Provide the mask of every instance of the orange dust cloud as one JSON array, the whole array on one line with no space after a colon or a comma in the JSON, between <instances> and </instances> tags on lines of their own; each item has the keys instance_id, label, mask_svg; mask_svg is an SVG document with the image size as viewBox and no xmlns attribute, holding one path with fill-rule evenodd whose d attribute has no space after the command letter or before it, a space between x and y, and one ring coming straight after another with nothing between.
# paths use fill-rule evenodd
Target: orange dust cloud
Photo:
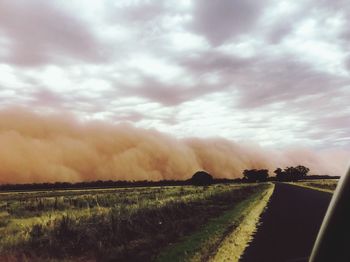
<instances>
[{"instance_id":1,"label":"orange dust cloud","mask_svg":"<svg viewBox=\"0 0 350 262\"><path fill-rule=\"evenodd\" d=\"M247 168L270 168L270 176L275 168L301 164L310 168L312 173L317 174L342 175L345 171L349 162L349 152L337 150L317 152L305 149L297 149L281 151L266 149L254 144L240 144L224 139L217 138L207 139L192 138L178 139L154 130L147 130L138 128L125 124L116 125L99 122L90 122L84 123L72 117L66 117L58 115L41 115L29 112L22 109L9 109L0 111L0 183L24 183L66 181L71 182L99 180L151 180L174 179L188 179L196 170L205 170L219 178L232 178L241 177L242 171Z\"/></svg>"}]
</instances>

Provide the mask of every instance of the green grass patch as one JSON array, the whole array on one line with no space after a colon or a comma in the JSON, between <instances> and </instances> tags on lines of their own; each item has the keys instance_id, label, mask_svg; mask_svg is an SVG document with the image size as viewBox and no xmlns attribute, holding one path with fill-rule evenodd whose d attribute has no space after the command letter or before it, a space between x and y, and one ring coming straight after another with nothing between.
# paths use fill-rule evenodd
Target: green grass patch
<instances>
[{"instance_id":1,"label":"green grass patch","mask_svg":"<svg viewBox=\"0 0 350 262\"><path fill-rule=\"evenodd\" d=\"M267 205L274 190L274 184L271 184L260 196L253 199L250 202L242 212L241 215L240 223L222 242L216 252L211 258L210 261L223 261L238 262L241 256L246 248L253 237L254 232L256 232L258 223L261 215L265 209Z\"/></svg>"},{"instance_id":2,"label":"green grass patch","mask_svg":"<svg viewBox=\"0 0 350 262\"><path fill-rule=\"evenodd\" d=\"M271 185L263 184L258 187L256 192L250 195L246 196L246 198L240 202L236 203L233 208L225 212L220 216L212 219L203 227L199 230L183 239L177 243L169 246L157 257L156 261L162 262L169 261L206 261L213 255L218 247L225 237L227 235L237 228L244 218L245 210L252 205L250 204L260 199L263 192Z\"/></svg>"}]
</instances>

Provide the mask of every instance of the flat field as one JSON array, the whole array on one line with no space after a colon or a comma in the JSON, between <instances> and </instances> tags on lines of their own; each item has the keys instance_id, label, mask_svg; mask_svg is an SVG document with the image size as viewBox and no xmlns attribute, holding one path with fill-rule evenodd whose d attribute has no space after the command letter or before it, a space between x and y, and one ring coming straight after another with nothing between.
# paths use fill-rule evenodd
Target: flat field
<instances>
[{"instance_id":1,"label":"flat field","mask_svg":"<svg viewBox=\"0 0 350 262\"><path fill-rule=\"evenodd\" d=\"M249 203L249 199L255 198L272 186L268 184L251 184L247 185L229 184L225 185L202 186L142 187L102 189L70 190L40 191L30 192L0 192L0 261L138 261L145 261L162 260L173 246L179 246L191 236L200 234L205 228L220 228L212 233L227 234L227 219L233 219L234 209L239 206L240 210L244 209L243 203ZM212 246L217 246L222 238L216 235ZM202 235L202 237L211 238L210 232ZM182 259L186 260L183 253L177 251ZM171 257L176 261L176 257Z\"/></svg>"}]
</instances>

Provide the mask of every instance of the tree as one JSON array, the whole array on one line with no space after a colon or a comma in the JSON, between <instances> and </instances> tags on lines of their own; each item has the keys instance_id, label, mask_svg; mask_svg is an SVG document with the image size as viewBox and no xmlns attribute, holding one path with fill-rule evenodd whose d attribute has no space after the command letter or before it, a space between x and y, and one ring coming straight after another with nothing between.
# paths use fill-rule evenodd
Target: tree
<instances>
[{"instance_id":1,"label":"tree","mask_svg":"<svg viewBox=\"0 0 350 262\"><path fill-rule=\"evenodd\" d=\"M300 165L299 165L295 167L286 167L282 172L282 169L281 168L277 168L274 172L276 175L276 179L280 181L295 181L303 179L306 177L310 169L304 166Z\"/></svg>"},{"instance_id":2,"label":"tree","mask_svg":"<svg viewBox=\"0 0 350 262\"><path fill-rule=\"evenodd\" d=\"M259 170L255 169L247 170L247 169L243 171L243 175L244 175L243 179L248 182L263 182L267 181L268 175L268 170L266 169L261 169Z\"/></svg>"},{"instance_id":3,"label":"tree","mask_svg":"<svg viewBox=\"0 0 350 262\"><path fill-rule=\"evenodd\" d=\"M201 186L205 186L209 185L213 183L213 177L208 173L204 171L197 171L192 177L190 180L190 183L194 185Z\"/></svg>"},{"instance_id":4,"label":"tree","mask_svg":"<svg viewBox=\"0 0 350 262\"><path fill-rule=\"evenodd\" d=\"M276 175L276 179L279 180L284 180L284 173L282 169L281 168L277 168L274 172Z\"/></svg>"},{"instance_id":5,"label":"tree","mask_svg":"<svg viewBox=\"0 0 350 262\"><path fill-rule=\"evenodd\" d=\"M310 170L310 169L304 166L300 165L299 164L296 168L295 166L295 173L299 179L304 179L307 175Z\"/></svg>"}]
</instances>

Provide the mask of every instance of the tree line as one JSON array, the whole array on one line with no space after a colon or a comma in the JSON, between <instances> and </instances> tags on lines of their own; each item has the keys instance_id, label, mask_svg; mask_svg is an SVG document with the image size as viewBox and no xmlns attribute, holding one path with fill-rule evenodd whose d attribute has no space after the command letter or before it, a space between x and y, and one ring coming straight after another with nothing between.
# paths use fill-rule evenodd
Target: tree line
<instances>
[{"instance_id":1,"label":"tree line","mask_svg":"<svg viewBox=\"0 0 350 262\"><path fill-rule=\"evenodd\" d=\"M102 180L81 182L74 183L66 182L44 183L36 183L14 184L0 184L0 191L15 191L56 190L72 190L87 189L110 188L139 187L146 187L169 186L177 186L211 184L220 184L237 183L242 182L240 178L231 179L223 178L218 179L214 178L210 175L211 179L207 177L203 179L200 175L196 175L194 179L192 178L185 180L169 180L151 181L147 180L137 181L129 181L119 180L115 181L111 180L103 181ZM200 171L195 173L205 172L204 171Z\"/></svg>"},{"instance_id":2,"label":"tree line","mask_svg":"<svg viewBox=\"0 0 350 262\"><path fill-rule=\"evenodd\" d=\"M275 176L269 176L269 169L247 169L243 171L243 177L241 178L230 179L224 178L219 179L204 171L197 171L190 179L184 180L172 180L150 181L146 180L140 181L115 181L111 180L105 181L97 180L99 181L90 181L74 183L65 182L47 183L8 184L0 184L0 191L22 191L45 190L70 190L75 189L98 188L133 187L171 186L197 185L204 186L202 185L236 183L255 182L278 181L296 181L302 179L339 179L339 176L317 175L308 175L310 169L301 165L294 167L278 168L274 170Z\"/></svg>"},{"instance_id":3,"label":"tree line","mask_svg":"<svg viewBox=\"0 0 350 262\"><path fill-rule=\"evenodd\" d=\"M243 171L243 180L247 182L264 182L269 180L280 181L296 181L301 180L306 178L310 170L310 169L304 166L300 165L297 166L293 167L287 167L283 169L279 168L278 167L275 171L274 169L275 177L269 178L269 173L268 169L253 169L247 170L247 169Z\"/></svg>"}]
</instances>

